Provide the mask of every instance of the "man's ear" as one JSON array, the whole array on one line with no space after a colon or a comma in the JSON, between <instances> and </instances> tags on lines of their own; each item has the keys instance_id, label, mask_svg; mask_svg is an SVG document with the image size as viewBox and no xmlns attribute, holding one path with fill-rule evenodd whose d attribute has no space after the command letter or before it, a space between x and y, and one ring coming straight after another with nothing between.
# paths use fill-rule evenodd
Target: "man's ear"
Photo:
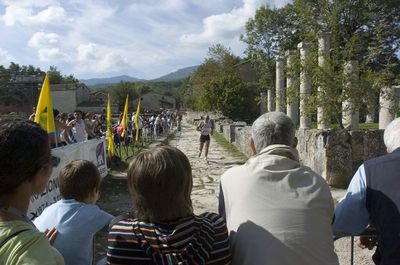
<instances>
[{"instance_id":1,"label":"man's ear","mask_svg":"<svg viewBox=\"0 0 400 265\"><path fill-rule=\"evenodd\" d=\"M295 148L297 147L298 141L297 137L294 137L292 147Z\"/></svg>"},{"instance_id":2,"label":"man's ear","mask_svg":"<svg viewBox=\"0 0 400 265\"><path fill-rule=\"evenodd\" d=\"M253 138L251 136L249 139L249 144L251 149L253 153L253 155L256 155L257 154Z\"/></svg>"}]
</instances>

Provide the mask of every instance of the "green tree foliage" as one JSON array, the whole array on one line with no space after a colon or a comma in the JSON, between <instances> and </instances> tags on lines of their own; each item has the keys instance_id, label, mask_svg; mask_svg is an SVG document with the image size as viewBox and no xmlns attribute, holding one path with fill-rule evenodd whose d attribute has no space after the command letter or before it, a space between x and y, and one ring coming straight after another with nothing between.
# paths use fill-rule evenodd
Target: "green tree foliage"
<instances>
[{"instance_id":1,"label":"green tree foliage","mask_svg":"<svg viewBox=\"0 0 400 265\"><path fill-rule=\"evenodd\" d=\"M10 72L9 69L5 68L4 66L0 65L0 85L4 85L4 84L8 83L11 78Z\"/></svg>"},{"instance_id":2,"label":"green tree foliage","mask_svg":"<svg viewBox=\"0 0 400 265\"><path fill-rule=\"evenodd\" d=\"M126 96L129 95L129 97L130 101L131 101L139 96L137 92L135 87L135 83L125 82L121 81L117 86L113 88L111 92L112 102L117 102L119 111L123 112L126 99Z\"/></svg>"},{"instance_id":3,"label":"green tree foliage","mask_svg":"<svg viewBox=\"0 0 400 265\"><path fill-rule=\"evenodd\" d=\"M217 44L209 48L208 55L203 64L202 63L193 74L190 79L188 79L183 87L182 100L185 105L194 109L207 111L212 110L220 110L220 104L216 105L216 101L219 101L219 97L223 94L219 90L223 89L220 83L222 77L231 74L235 72L235 65L240 61L239 58L233 55L230 49L220 44Z\"/></svg>"},{"instance_id":4,"label":"green tree foliage","mask_svg":"<svg viewBox=\"0 0 400 265\"><path fill-rule=\"evenodd\" d=\"M75 84L79 83L79 80L75 78L72 74L67 76L68 75L62 75L62 73L58 70L56 66L50 66L50 68L47 74L49 78L50 84Z\"/></svg>"},{"instance_id":5,"label":"green tree foliage","mask_svg":"<svg viewBox=\"0 0 400 265\"><path fill-rule=\"evenodd\" d=\"M215 111L220 112L224 115L236 120L242 120L249 121L258 115L258 108L255 101L257 90L249 83L243 82L238 66L241 61L240 58L232 54L231 50L220 44L209 47L208 55L203 64L201 64L191 77L182 84L180 92L180 99L185 106L198 110L209 111Z\"/></svg>"},{"instance_id":6,"label":"green tree foliage","mask_svg":"<svg viewBox=\"0 0 400 265\"><path fill-rule=\"evenodd\" d=\"M204 90L203 101L207 110L219 111L224 115L235 119L248 121L252 119L258 108L254 109L255 103L254 99L255 99L254 91L250 85L245 83L237 74L227 74L219 77L219 79L206 84Z\"/></svg>"},{"instance_id":7,"label":"green tree foliage","mask_svg":"<svg viewBox=\"0 0 400 265\"><path fill-rule=\"evenodd\" d=\"M312 75L313 96L309 100L309 114L314 113L317 106L324 106L332 116L328 119L336 119L341 108L341 102L351 96L358 107L376 97L380 88L398 83L400 68L398 56L400 44L400 6L398 0L379 1L373 0L296 0L280 9L271 9L266 6L261 7L247 23L246 32L241 38L248 45L246 52L247 56L257 69L260 86L264 89L270 89L274 87L275 77L275 56L282 55L287 50L295 50L298 43L302 41L310 43L311 59L306 63ZM318 52L317 43L318 36L323 32L331 32L331 57L323 68L319 67L317 61ZM360 87L351 87L351 91L347 91L343 85L348 78L344 70L344 65L350 60L358 60L360 70ZM293 69L286 69L289 74L298 73L300 66L297 54ZM317 93L317 86L325 87L324 93ZM293 85L298 86L298 82Z\"/></svg>"},{"instance_id":8,"label":"green tree foliage","mask_svg":"<svg viewBox=\"0 0 400 265\"><path fill-rule=\"evenodd\" d=\"M50 68L48 72L47 73L49 80L50 84L61 84L63 80L63 78L61 73L57 68L56 66L50 66Z\"/></svg>"}]
</instances>

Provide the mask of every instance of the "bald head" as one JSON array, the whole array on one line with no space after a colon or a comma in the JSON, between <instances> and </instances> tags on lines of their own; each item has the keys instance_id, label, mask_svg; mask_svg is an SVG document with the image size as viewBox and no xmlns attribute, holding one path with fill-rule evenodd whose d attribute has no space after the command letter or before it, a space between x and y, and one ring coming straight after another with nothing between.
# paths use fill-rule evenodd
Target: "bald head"
<instances>
[{"instance_id":1,"label":"bald head","mask_svg":"<svg viewBox=\"0 0 400 265\"><path fill-rule=\"evenodd\" d=\"M395 118L392 122L388 124L384 131L384 142L388 152L389 153L400 147L400 118Z\"/></svg>"}]
</instances>

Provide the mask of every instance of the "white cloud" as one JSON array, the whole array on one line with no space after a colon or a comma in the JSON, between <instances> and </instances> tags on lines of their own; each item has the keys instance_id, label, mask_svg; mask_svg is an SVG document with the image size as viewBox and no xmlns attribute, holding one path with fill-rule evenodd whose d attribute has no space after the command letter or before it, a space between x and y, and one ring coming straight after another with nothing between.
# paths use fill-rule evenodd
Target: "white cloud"
<instances>
[{"instance_id":1,"label":"white cloud","mask_svg":"<svg viewBox=\"0 0 400 265\"><path fill-rule=\"evenodd\" d=\"M59 63L64 61L68 61L70 59L69 55L68 55L60 50L59 48L42 48L41 50L40 48L38 52L39 56L39 60L42 62Z\"/></svg>"},{"instance_id":2,"label":"white cloud","mask_svg":"<svg viewBox=\"0 0 400 265\"><path fill-rule=\"evenodd\" d=\"M28 26L44 24L64 24L62 23L72 22L72 18L69 18L65 10L62 6L56 4L54 5L44 5L44 3L39 4L29 1L15 2L11 2L7 4L4 15L1 18L4 22L6 26L13 26L16 24L20 24L24 26Z\"/></svg>"},{"instance_id":3,"label":"white cloud","mask_svg":"<svg viewBox=\"0 0 400 265\"><path fill-rule=\"evenodd\" d=\"M139 2L131 4L128 9L131 11L138 12L158 12L175 11L179 11L184 9L188 5L187 2L189 1L181 0L157 0L159 1L143 2L141 3Z\"/></svg>"},{"instance_id":4,"label":"white cloud","mask_svg":"<svg viewBox=\"0 0 400 265\"><path fill-rule=\"evenodd\" d=\"M59 6L49 6L48 8L43 10L39 12L28 20L32 23L41 24L46 24L50 23L61 24L65 22L72 22L72 19L68 18L67 14L63 7Z\"/></svg>"},{"instance_id":5,"label":"white cloud","mask_svg":"<svg viewBox=\"0 0 400 265\"><path fill-rule=\"evenodd\" d=\"M1 48L0 49L0 65L6 65L8 64L15 59L9 52Z\"/></svg>"},{"instance_id":6,"label":"white cloud","mask_svg":"<svg viewBox=\"0 0 400 265\"><path fill-rule=\"evenodd\" d=\"M245 24L250 17L254 16L255 12L265 1L259 0L243 0L243 7L231 9L231 12L208 16L203 21L203 27L202 32L182 35L179 40L184 44L190 45L197 44L202 45L206 44L209 45L217 42L228 43L234 40L238 41L240 34L243 32Z\"/></svg>"},{"instance_id":7,"label":"white cloud","mask_svg":"<svg viewBox=\"0 0 400 265\"><path fill-rule=\"evenodd\" d=\"M272 5L277 8L280 8L286 5L287 4L292 2L292 0L275 0L271 1L274 3Z\"/></svg>"},{"instance_id":8,"label":"white cloud","mask_svg":"<svg viewBox=\"0 0 400 265\"><path fill-rule=\"evenodd\" d=\"M4 22L6 26L12 26L17 23L19 22L23 22L24 21L31 16L32 16L32 9L19 6L14 5L16 6L7 6L5 14L1 17Z\"/></svg>"},{"instance_id":9,"label":"white cloud","mask_svg":"<svg viewBox=\"0 0 400 265\"><path fill-rule=\"evenodd\" d=\"M1 0L0 2L3 2L6 6L10 5L29 6L35 6L40 7L57 4L59 2L56 0L17 0L19 1L13 0Z\"/></svg>"},{"instance_id":10,"label":"white cloud","mask_svg":"<svg viewBox=\"0 0 400 265\"><path fill-rule=\"evenodd\" d=\"M40 48L53 46L58 45L60 41L60 37L58 34L54 33L36 32L31 38L28 42L28 46L35 48Z\"/></svg>"},{"instance_id":11,"label":"white cloud","mask_svg":"<svg viewBox=\"0 0 400 265\"><path fill-rule=\"evenodd\" d=\"M78 46L77 51L78 52L77 57L78 64L75 68L82 72L101 73L110 72L114 72L128 65L127 60L122 56L121 56L120 52L112 48L105 46L92 43L87 44L82 44Z\"/></svg>"}]
</instances>

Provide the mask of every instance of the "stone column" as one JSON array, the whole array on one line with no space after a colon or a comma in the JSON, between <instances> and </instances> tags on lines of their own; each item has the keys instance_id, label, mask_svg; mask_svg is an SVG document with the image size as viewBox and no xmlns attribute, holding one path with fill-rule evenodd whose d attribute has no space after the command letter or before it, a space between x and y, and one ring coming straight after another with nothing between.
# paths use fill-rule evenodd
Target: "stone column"
<instances>
[{"instance_id":1,"label":"stone column","mask_svg":"<svg viewBox=\"0 0 400 265\"><path fill-rule=\"evenodd\" d=\"M306 105L306 98L310 96L311 92L311 76L307 68L306 64L310 57L309 50L309 44L304 42L300 42L297 47L300 49L300 61L301 65L300 80L300 129L311 129L311 120L310 116L306 116L304 113Z\"/></svg>"},{"instance_id":2,"label":"stone column","mask_svg":"<svg viewBox=\"0 0 400 265\"><path fill-rule=\"evenodd\" d=\"M320 34L320 38L318 40L318 64L320 68L324 68L326 65L326 61L329 59L330 55L330 33L324 32ZM327 119L326 121L326 109L321 106L317 108L317 128L320 129L328 129L330 125L328 121ZM322 92L324 92L326 88L319 86L318 88L318 92L319 96L325 94Z\"/></svg>"},{"instance_id":3,"label":"stone column","mask_svg":"<svg viewBox=\"0 0 400 265\"><path fill-rule=\"evenodd\" d=\"M296 89L296 93L292 95L294 97L289 100L288 96L285 98L287 98L286 103L287 101L287 114L292 120L295 126L297 127L299 118L299 107L298 90L298 86ZM293 66L296 54L292 51L288 51L286 52L287 60L287 67L289 70L291 66ZM288 91L288 88L294 84L296 80L295 76L293 72L289 73L287 73L286 82L287 87L286 91Z\"/></svg>"},{"instance_id":4,"label":"stone column","mask_svg":"<svg viewBox=\"0 0 400 265\"><path fill-rule=\"evenodd\" d=\"M359 130L359 110L355 108L351 94L346 100L342 102L342 122L345 129L352 130ZM349 91L353 88L358 87L359 83L359 72L358 61L353 60L348 62L344 65L344 70L346 78L345 85L345 90Z\"/></svg>"},{"instance_id":5,"label":"stone column","mask_svg":"<svg viewBox=\"0 0 400 265\"><path fill-rule=\"evenodd\" d=\"M284 69L284 65L283 58L279 55L276 59L276 111L281 112L286 112L285 105L285 90Z\"/></svg>"},{"instance_id":6,"label":"stone column","mask_svg":"<svg viewBox=\"0 0 400 265\"><path fill-rule=\"evenodd\" d=\"M265 113L266 111L267 113L266 99L267 101L267 94L264 92L260 92L260 113L261 115Z\"/></svg>"},{"instance_id":7,"label":"stone column","mask_svg":"<svg viewBox=\"0 0 400 265\"><path fill-rule=\"evenodd\" d=\"M391 87L385 87L381 90L380 97L379 125L379 129L385 129L388 124L393 120L394 120L397 109L398 101L398 91L400 87L400 86L393 86Z\"/></svg>"},{"instance_id":8,"label":"stone column","mask_svg":"<svg viewBox=\"0 0 400 265\"><path fill-rule=\"evenodd\" d=\"M269 89L267 93L267 104L268 112L276 111L275 110L275 90L271 89Z\"/></svg>"}]
</instances>

